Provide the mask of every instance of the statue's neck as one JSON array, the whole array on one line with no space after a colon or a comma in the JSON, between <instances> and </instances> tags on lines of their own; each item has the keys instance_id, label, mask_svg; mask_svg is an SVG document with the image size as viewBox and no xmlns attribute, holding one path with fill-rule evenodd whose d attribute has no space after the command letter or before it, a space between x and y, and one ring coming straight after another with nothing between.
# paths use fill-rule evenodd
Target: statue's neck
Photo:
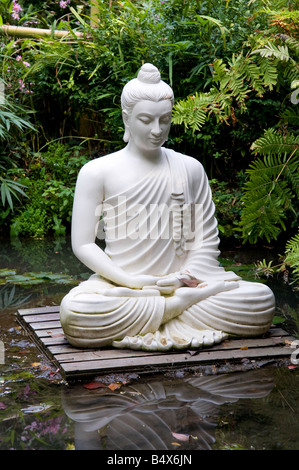
<instances>
[{"instance_id":1,"label":"statue's neck","mask_svg":"<svg viewBox=\"0 0 299 470\"><path fill-rule=\"evenodd\" d=\"M136 162L138 161L154 165L161 163L163 159L163 152L161 146L157 149L150 149L137 147L132 140L130 140L124 150L130 157L133 161L133 158Z\"/></svg>"}]
</instances>

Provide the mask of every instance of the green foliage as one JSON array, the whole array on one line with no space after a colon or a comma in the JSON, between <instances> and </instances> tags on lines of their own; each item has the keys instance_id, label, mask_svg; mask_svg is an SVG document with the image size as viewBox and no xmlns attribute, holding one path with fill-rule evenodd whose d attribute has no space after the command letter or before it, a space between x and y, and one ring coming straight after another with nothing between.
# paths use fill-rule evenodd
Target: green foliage
<instances>
[{"instance_id":1,"label":"green foliage","mask_svg":"<svg viewBox=\"0 0 299 470\"><path fill-rule=\"evenodd\" d=\"M212 191L214 204L215 204L215 213L218 223L218 228L221 234L221 239L225 238L227 239L238 238L239 236L235 229L239 224L240 213L241 213L243 206L242 199L243 191L241 187L243 182L244 175L242 173L238 175L238 187L231 187L228 182L220 181L216 179L209 180Z\"/></svg>"},{"instance_id":2,"label":"green foliage","mask_svg":"<svg viewBox=\"0 0 299 470\"><path fill-rule=\"evenodd\" d=\"M243 198L244 206L240 222L243 240L252 243L256 243L258 239L266 238L268 242L276 238L286 228L285 223L287 217L291 215L295 216L294 224L298 221L299 174L298 170L299 164L299 137L292 134L284 135L273 129L268 129L263 136L252 145L253 150L264 156L255 160L247 171L249 178L244 187L245 193Z\"/></svg>"},{"instance_id":3,"label":"green foliage","mask_svg":"<svg viewBox=\"0 0 299 470\"><path fill-rule=\"evenodd\" d=\"M286 245L285 253L286 255L284 263L291 266L295 282L299 284L299 232L298 234L289 240Z\"/></svg>"},{"instance_id":4,"label":"green foliage","mask_svg":"<svg viewBox=\"0 0 299 470\"><path fill-rule=\"evenodd\" d=\"M56 2L50 2L48 6L44 4L45 12L36 16L37 23L47 19L57 29L69 29L70 35L65 39L59 40L52 38L18 40L18 49L11 53L4 63L11 68L6 80L10 83L12 67L18 67L17 73L22 72L20 77L30 93L22 93L22 99L30 102L36 109L42 134L51 138L69 135L82 135L93 139L93 144L99 143L103 148L110 143L121 145L123 130L119 102L120 92L125 82L136 75L137 70L144 61L154 62L162 71L163 78L169 81L174 88L177 99L184 98L194 91L205 89L211 83L213 70L210 64L221 59L227 62L234 51L239 50L249 31L265 22L260 15L255 19L255 8L238 0L234 4L212 0L208 2L169 0L162 3L158 0L130 2L126 0L121 3L101 0L97 2L99 10L98 18L94 20L96 28L91 27L88 8L84 4L67 10L68 22L64 24L62 17L54 20L52 10L58 13ZM82 40L76 40L72 30L82 30L86 37ZM85 116L87 127L81 128ZM24 68L23 63L32 64L29 68ZM15 61L21 54L22 60ZM32 8L28 14L32 17ZM21 22L26 25L26 19Z\"/></svg>"},{"instance_id":5,"label":"green foliage","mask_svg":"<svg viewBox=\"0 0 299 470\"><path fill-rule=\"evenodd\" d=\"M286 244L284 254L280 263L273 265L273 261L268 262L268 263L264 260L256 263L255 270L257 277L264 276L268 278L274 276L274 274L282 274L285 283L295 284L295 289L298 290L299 278L299 233L291 238Z\"/></svg>"},{"instance_id":6,"label":"green foliage","mask_svg":"<svg viewBox=\"0 0 299 470\"><path fill-rule=\"evenodd\" d=\"M262 98L267 90L271 92L278 83L280 61L290 61L290 66L289 75L297 72L296 61L289 56L287 46L283 46L270 44L261 49L250 50L245 57L243 51L237 55L233 55L229 64L226 64L222 59L218 59L213 62L213 75L212 86L209 92L202 93L196 93L177 103L174 107L174 114L173 121L177 124L184 124L186 128L190 127L194 133L200 129L210 117L216 118L216 122L234 123L236 121L235 108L242 114L249 111L247 103L249 97L253 92L257 97ZM255 54L260 54L257 60Z\"/></svg>"},{"instance_id":7,"label":"green foliage","mask_svg":"<svg viewBox=\"0 0 299 470\"><path fill-rule=\"evenodd\" d=\"M24 189L26 186L16 181L15 182L13 178L7 178L0 176L0 185L1 199L3 206L5 206L7 202L11 210L13 210L13 198L18 199L19 199L19 195L22 195L26 197L26 194L24 193ZM1 166L0 164L0 169L6 170L5 169L2 165ZM10 176L12 172L7 172L7 175Z\"/></svg>"},{"instance_id":8,"label":"green foliage","mask_svg":"<svg viewBox=\"0 0 299 470\"><path fill-rule=\"evenodd\" d=\"M26 111L23 107L9 101L5 97L4 104L0 104L0 172L0 185L1 201L4 208L8 205L11 210L13 210L14 200L18 200L20 195L25 196L24 190L25 186L18 181L17 182L18 176L16 169L16 165L13 159L9 157L5 151L7 148L6 143L18 138L20 134L24 133L28 129L34 130L34 128L27 117L22 117Z\"/></svg>"},{"instance_id":9,"label":"green foliage","mask_svg":"<svg viewBox=\"0 0 299 470\"><path fill-rule=\"evenodd\" d=\"M14 270L0 269L0 285L2 285L4 295L2 300L0 295L0 306L2 309L1 302L5 307L15 305L12 301L14 297L15 289L14 289L16 285L27 286L25 287L32 286L38 284L54 282L60 284L69 284L77 282L70 275L58 273L46 272L26 272L21 274ZM14 286L9 292L3 288L9 285Z\"/></svg>"},{"instance_id":10,"label":"green foliage","mask_svg":"<svg viewBox=\"0 0 299 470\"><path fill-rule=\"evenodd\" d=\"M230 59L217 58L212 64L213 74L209 90L204 92L197 92L178 102L174 108L174 122L192 130L195 135L199 132L204 133L204 127L210 122L232 125L234 129L230 134L236 136L242 119L243 128L249 114L253 108L253 104L266 97L268 103L275 104L268 98L275 95L280 101L279 107L275 109L276 121L269 125L268 119L261 123L263 127L263 136L255 137L251 146L252 153L261 155L253 161L246 172L248 179L244 186L243 207L241 214L240 229L235 228L241 235L243 241L255 244L260 238L269 241L276 240L284 230L298 226L299 210L298 200L299 190L298 120L298 111L294 106L296 100L291 91L298 86L298 52L299 48L298 35L295 25L299 18L298 11L293 11L290 3L287 8L277 11L266 8L256 11L257 15L267 15L267 29L261 33L249 34L239 54L234 53Z\"/></svg>"},{"instance_id":11,"label":"green foliage","mask_svg":"<svg viewBox=\"0 0 299 470\"><path fill-rule=\"evenodd\" d=\"M30 121L26 118L21 117L26 111L23 107L7 102L2 105L0 103L0 142L6 140L11 140L16 134L15 130L23 132L28 129L35 130Z\"/></svg>"},{"instance_id":12,"label":"green foliage","mask_svg":"<svg viewBox=\"0 0 299 470\"><path fill-rule=\"evenodd\" d=\"M162 77L173 86L176 98L172 129L168 144L201 160L211 179L215 179L214 190L221 231L226 235L242 236L244 240L256 240L265 235L260 229L264 218L250 219L246 226L246 206L250 198L241 206L238 174L251 163L250 147L253 141L257 145L260 139L270 139L269 144L279 149L275 155L266 153L252 164L264 166L262 183L265 193L260 200L276 236L283 230L292 215L296 224L296 177L292 166L298 157L283 149L279 136L297 137L291 126L295 126L297 115L288 98L296 91L298 76L298 41L296 0L291 0L286 4L280 0L231 1L161 0L111 2L98 0L98 16L90 22L90 2L72 1L64 10L56 0L21 3L20 19L12 18L13 6L10 0L1 0L0 11L4 23L69 31L66 38L2 38L0 49L0 67L8 102L20 107L14 114L0 116L0 129L4 134L4 152L12 159L2 176L2 201L5 205L0 213L0 220L12 224L12 233L43 237L48 230L63 235L69 226L74 186L78 170L87 159L85 155L74 157L73 140L88 142L89 157L103 154L122 146L123 126L120 109L120 93L124 84L134 77L142 62L153 62L162 71ZM249 181L245 189L246 198L255 177L247 173ZM242 210L242 232L234 231ZM261 141L253 151L266 150L266 141ZM83 32L84 38L77 39L75 31ZM52 146L45 150L54 141L66 144ZM279 169L271 173L268 168L273 165ZM266 224L265 232L271 239L271 233ZM238 196L235 203L234 190ZM15 158L19 152L21 160ZM271 129L262 137L266 129Z\"/></svg>"},{"instance_id":13,"label":"green foliage","mask_svg":"<svg viewBox=\"0 0 299 470\"><path fill-rule=\"evenodd\" d=\"M60 143L52 143L46 152L37 153L34 157L27 171L23 181L27 188L26 193L29 201L24 206L20 208L12 220L11 227L11 236L28 236L37 238L44 237L48 232L52 232L57 236L63 236L66 232L66 228L70 225L74 192L77 175L81 167L87 162L89 158L84 150L79 147L68 148Z\"/></svg>"},{"instance_id":14,"label":"green foliage","mask_svg":"<svg viewBox=\"0 0 299 470\"><path fill-rule=\"evenodd\" d=\"M14 218L12 223L10 232L12 237L21 235L26 237L27 236L38 238L42 238L46 234L49 229L49 221L47 220L47 216L46 211L42 209L35 203L31 203L22 213Z\"/></svg>"}]
</instances>

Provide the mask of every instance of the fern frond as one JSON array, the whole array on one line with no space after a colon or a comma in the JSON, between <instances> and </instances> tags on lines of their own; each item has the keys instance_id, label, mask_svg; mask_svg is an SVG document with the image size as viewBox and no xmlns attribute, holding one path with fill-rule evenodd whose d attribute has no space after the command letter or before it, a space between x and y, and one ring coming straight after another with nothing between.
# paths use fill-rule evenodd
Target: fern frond
<instances>
[{"instance_id":1,"label":"fern frond","mask_svg":"<svg viewBox=\"0 0 299 470\"><path fill-rule=\"evenodd\" d=\"M263 57L274 57L280 61L286 61L286 62L290 61L294 63L296 63L292 57L290 56L289 51L287 45L275 45L274 43L268 42L269 43L265 45L262 48L254 50L251 54L259 54Z\"/></svg>"},{"instance_id":2,"label":"fern frond","mask_svg":"<svg viewBox=\"0 0 299 470\"><path fill-rule=\"evenodd\" d=\"M184 123L185 127L190 127L194 131L199 130L203 125L206 121L207 115L206 116L207 107L210 102L210 97L203 93L196 93L196 94L187 98L187 99L178 101L175 105L174 108L173 120L174 124L180 124Z\"/></svg>"},{"instance_id":3,"label":"fern frond","mask_svg":"<svg viewBox=\"0 0 299 470\"><path fill-rule=\"evenodd\" d=\"M260 58L261 60L257 63L259 63L260 68L263 78L264 86L268 88L271 92L277 83L278 78L278 74L277 65L273 61L267 60Z\"/></svg>"},{"instance_id":4,"label":"fern frond","mask_svg":"<svg viewBox=\"0 0 299 470\"><path fill-rule=\"evenodd\" d=\"M293 125L299 128L299 110L298 106L292 106L294 107L286 108L284 111L281 115L281 120L286 122L290 125L292 126ZM298 83L298 87L299 89L299 85Z\"/></svg>"},{"instance_id":5,"label":"fern frond","mask_svg":"<svg viewBox=\"0 0 299 470\"><path fill-rule=\"evenodd\" d=\"M246 210L241 215L241 219L240 223L242 234L244 240L254 244L260 239L265 238L269 243L273 238L277 239L278 235L280 234L281 230L285 230L285 224L284 222L286 218L285 210L282 205L282 201L278 195L278 198L274 192L270 194L266 194L262 191L259 192L255 191L256 200L251 196L251 200L246 202ZM247 194L247 199L249 199L249 194Z\"/></svg>"},{"instance_id":6,"label":"fern frond","mask_svg":"<svg viewBox=\"0 0 299 470\"><path fill-rule=\"evenodd\" d=\"M299 41L292 37L288 36L285 37L285 42L290 50L294 52L296 56L299 56Z\"/></svg>"},{"instance_id":7,"label":"fern frond","mask_svg":"<svg viewBox=\"0 0 299 470\"><path fill-rule=\"evenodd\" d=\"M295 281L299 282L299 232L298 234L289 240L286 245L285 254L286 254L285 263L290 265L292 269L293 274Z\"/></svg>"},{"instance_id":8,"label":"fern frond","mask_svg":"<svg viewBox=\"0 0 299 470\"><path fill-rule=\"evenodd\" d=\"M218 59L213 62L213 80L215 83L219 83L227 76L228 70L227 66L223 61L222 59Z\"/></svg>"},{"instance_id":9,"label":"fern frond","mask_svg":"<svg viewBox=\"0 0 299 470\"><path fill-rule=\"evenodd\" d=\"M252 147L254 151L259 153L263 156L252 163L247 171L250 179L245 183L244 190L245 190L243 200L244 204L244 208L241 215L240 225L243 239L255 244L258 238L266 238L268 242L277 238L281 231L285 229L285 221L287 217L287 210L295 210L293 201L297 201L299 194L299 154L298 150L299 144L299 137L291 134L284 136L280 134L274 129L270 129L265 132L264 136L254 142Z\"/></svg>"},{"instance_id":10,"label":"fern frond","mask_svg":"<svg viewBox=\"0 0 299 470\"><path fill-rule=\"evenodd\" d=\"M252 144L251 148L255 153L260 153L261 155L290 153L295 150L297 153L299 146L299 136L294 136L293 134L289 134L285 136L281 135L276 129L271 128L265 131L264 136L258 139Z\"/></svg>"},{"instance_id":11,"label":"fern frond","mask_svg":"<svg viewBox=\"0 0 299 470\"><path fill-rule=\"evenodd\" d=\"M246 78L252 85L252 86L259 96L262 96L265 90L264 89L264 81L262 78L262 74L260 69L257 64L256 64L252 62L248 62L246 67L245 68L244 73Z\"/></svg>"}]
</instances>

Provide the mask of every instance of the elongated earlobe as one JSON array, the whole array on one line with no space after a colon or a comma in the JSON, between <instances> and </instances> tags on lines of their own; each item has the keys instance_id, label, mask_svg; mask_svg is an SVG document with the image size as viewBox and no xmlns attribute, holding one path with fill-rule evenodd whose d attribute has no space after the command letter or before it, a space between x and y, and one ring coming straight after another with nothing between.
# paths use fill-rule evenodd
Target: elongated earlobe
<instances>
[{"instance_id":1,"label":"elongated earlobe","mask_svg":"<svg viewBox=\"0 0 299 470\"><path fill-rule=\"evenodd\" d=\"M123 138L124 142L128 142L130 138L130 133L128 129L125 129L125 132Z\"/></svg>"},{"instance_id":2,"label":"elongated earlobe","mask_svg":"<svg viewBox=\"0 0 299 470\"><path fill-rule=\"evenodd\" d=\"M128 122L129 124L129 116L127 111L125 110L122 111L122 116L125 127L125 132L123 138L124 142L128 142L130 138L130 134L129 127Z\"/></svg>"}]
</instances>

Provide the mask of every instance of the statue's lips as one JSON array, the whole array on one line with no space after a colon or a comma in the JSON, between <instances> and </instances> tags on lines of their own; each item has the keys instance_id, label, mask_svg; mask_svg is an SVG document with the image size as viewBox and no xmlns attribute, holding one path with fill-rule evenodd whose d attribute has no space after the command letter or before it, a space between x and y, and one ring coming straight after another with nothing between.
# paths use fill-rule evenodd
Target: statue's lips
<instances>
[{"instance_id":1,"label":"statue's lips","mask_svg":"<svg viewBox=\"0 0 299 470\"><path fill-rule=\"evenodd\" d=\"M154 138L150 139L149 139L151 143L158 145L162 144L163 140L162 138L156 139L152 139Z\"/></svg>"}]
</instances>

